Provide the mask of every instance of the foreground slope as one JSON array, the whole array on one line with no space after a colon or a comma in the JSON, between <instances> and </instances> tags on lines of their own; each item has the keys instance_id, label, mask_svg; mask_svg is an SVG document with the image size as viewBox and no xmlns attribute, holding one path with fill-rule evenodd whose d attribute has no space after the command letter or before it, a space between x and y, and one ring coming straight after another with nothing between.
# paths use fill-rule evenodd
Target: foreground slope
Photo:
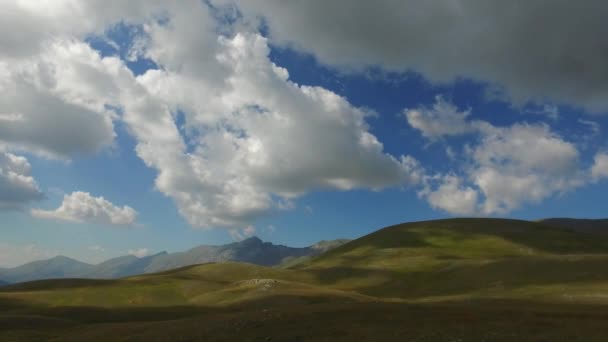
<instances>
[{"instance_id":1,"label":"foreground slope","mask_svg":"<svg viewBox=\"0 0 608 342\"><path fill-rule=\"evenodd\" d=\"M0 299L8 298L41 307L77 306L113 308L126 307L160 307L194 305L213 307L218 307L255 301L270 297L291 297L287 302L327 301L339 298L349 301L354 300L375 300L370 297L356 293L342 291L317 285L315 279L307 273L290 270L266 267L250 264L226 262L191 266L166 272L114 280L70 279L44 280L6 286L0 293Z\"/></svg>"},{"instance_id":2,"label":"foreground slope","mask_svg":"<svg viewBox=\"0 0 608 342\"><path fill-rule=\"evenodd\" d=\"M188 340L344 340L420 340L424 341L485 340L499 341L530 340L608 341L608 267L608 241L604 234L556 227L537 222L491 219L451 219L435 221L408 223L385 228L287 268L272 268L243 263L212 263L115 280L62 279L33 282L7 286L0 289L0 340L40 340L56 338L60 340L171 340L178 336Z\"/></svg>"}]
</instances>

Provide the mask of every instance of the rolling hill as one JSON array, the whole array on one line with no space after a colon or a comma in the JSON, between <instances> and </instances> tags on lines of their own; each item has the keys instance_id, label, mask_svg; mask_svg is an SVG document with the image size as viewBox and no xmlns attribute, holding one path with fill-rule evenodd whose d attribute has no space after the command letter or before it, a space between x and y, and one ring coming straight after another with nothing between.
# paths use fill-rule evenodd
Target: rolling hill
<instances>
[{"instance_id":1,"label":"rolling hill","mask_svg":"<svg viewBox=\"0 0 608 342\"><path fill-rule=\"evenodd\" d=\"M552 218L548 219L544 219L539 222L552 226L570 229L572 230L587 231L603 232L608 234L608 219L584 219L562 218Z\"/></svg>"},{"instance_id":2,"label":"rolling hill","mask_svg":"<svg viewBox=\"0 0 608 342\"><path fill-rule=\"evenodd\" d=\"M110 336L139 340L160 340L179 336L189 339L222 340L264 340L269 336L287 340L300 335L302 340L315 339L328 340L429 340L433 341L474 340L565 340L604 341L608 336L608 267L608 239L604 234L559 227L540 222L477 218L415 222L388 227L287 267L281 268L234 262L210 263L114 280L65 279L40 281L6 286L0 289L0 305L4 313L0 320L0 327L11 327L0 338L15 336L26 339L40 339L66 336L73 340L102 340ZM39 335L33 335L25 328L30 324L50 327Z\"/></svg>"},{"instance_id":3,"label":"rolling hill","mask_svg":"<svg viewBox=\"0 0 608 342\"><path fill-rule=\"evenodd\" d=\"M0 279L11 283L56 278L76 278L111 279L125 277L140 274L158 272L201 263L234 261L250 263L267 266L273 266L281 264L285 260L302 260L299 258L317 255L325 251L343 244L349 240L322 241L309 247L299 248L290 247L264 242L255 236L241 241L219 246L207 245L202 245L183 252L171 253L163 252L153 255L140 258L130 255L111 259L96 265L87 264L67 257L61 256L46 260L36 261L10 269L0 269Z\"/></svg>"},{"instance_id":4,"label":"rolling hill","mask_svg":"<svg viewBox=\"0 0 608 342\"><path fill-rule=\"evenodd\" d=\"M296 265L294 269L314 274L320 282L345 290L355 290L365 294L376 296L425 299L455 297L493 297L534 298L549 297L553 299L586 296L587 301L605 301L608 297L608 270L601 266L608 262L608 237L601 234L594 234L527 221L496 219L450 219L434 221L409 223L385 228L332 250L307 262ZM592 297L585 293L596 293Z\"/></svg>"}]
</instances>

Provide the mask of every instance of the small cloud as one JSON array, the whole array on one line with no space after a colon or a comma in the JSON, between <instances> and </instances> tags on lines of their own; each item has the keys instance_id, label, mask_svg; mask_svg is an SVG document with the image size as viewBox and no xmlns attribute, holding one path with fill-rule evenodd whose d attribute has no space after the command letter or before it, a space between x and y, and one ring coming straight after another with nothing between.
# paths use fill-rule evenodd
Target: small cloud
<instances>
[{"instance_id":1,"label":"small cloud","mask_svg":"<svg viewBox=\"0 0 608 342\"><path fill-rule=\"evenodd\" d=\"M145 248L141 248L137 249L132 249L128 250L128 254L131 255L141 258L148 256L150 253L149 249Z\"/></svg>"},{"instance_id":2,"label":"small cloud","mask_svg":"<svg viewBox=\"0 0 608 342\"><path fill-rule=\"evenodd\" d=\"M415 109L405 109L403 112L410 126L419 131L425 137L432 141L436 141L443 137L450 136L456 136L468 134L477 130L475 124L468 121L471 111L470 110L461 111L453 104L443 99L443 97L438 95L435 99L435 103L430 107L421 106Z\"/></svg>"},{"instance_id":3,"label":"small cloud","mask_svg":"<svg viewBox=\"0 0 608 342\"><path fill-rule=\"evenodd\" d=\"M525 110L526 113L539 115L543 115L553 120L558 120L559 118L559 113L560 115L559 109L556 105L550 104L544 104L541 106L536 106L533 108Z\"/></svg>"},{"instance_id":4,"label":"small cloud","mask_svg":"<svg viewBox=\"0 0 608 342\"><path fill-rule=\"evenodd\" d=\"M89 246L88 249L92 251L100 253L105 252L105 248L102 247L98 245L92 245L94 246Z\"/></svg>"},{"instance_id":5,"label":"small cloud","mask_svg":"<svg viewBox=\"0 0 608 342\"><path fill-rule=\"evenodd\" d=\"M267 227L262 230L266 233L267 233L271 234L275 232L276 231L276 227L273 225L268 225Z\"/></svg>"},{"instance_id":6,"label":"small cloud","mask_svg":"<svg viewBox=\"0 0 608 342\"><path fill-rule=\"evenodd\" d=\"M253 226L251 225L242 230L244 235L249 237L255 235L256 231L256 228Z\"/></svg>"},{"instance_id":7,"label":"small cloud","mask_svg":"<svg viewBox=\"0 0 608 342\"><path fill-rule=\"evenodd\" d=\"M277 202L277 207L281 210L291 210L295 208L295 204L292 200L286 199L282 199Z\"/></svg>"},{"instance_id":8,"label":"small cloud","mask_svg":"<svg viewBox=\"0 0 608 342\"><path fill-rule=\"evenodd\" d=\"M254 236L256 232L256 228L254 226L250 225L242 229L233 229L229 230L229 233L233 239L234 240L239 241L249 237Z\"/></svg>"},{"instance_id":9,"label":"small cloud","mask_svg":"<svg viewBox=\"0 0 608 342\"><path fill-rule=\"evenodd\" d=\"M580 124L588 128L588 129L591 133L591 136L594 137L600 134L600 126L597 122L580 118L579 117L578 121Z\"/></svg>"},{"instance_id":10,"label":"small cloud","mask_svg":"<svg viewBox=\"0 0 608 342\"><path fill-rule=\"evenodd\" d=\"M309 214L313 214L314 213L314 209L309 205L308 205L304 207L305 212Z\"/></svg>"},{"instance_id":11,"label":"small cloud","mask_svg":"<svg viewBox=\"0 0 608 342\"><path fill-rule=\"evenodd\" d=\"M110 202L102 197L92 197L89 193L78 191L68 195L64 195L63 201L60 207L54 210L31 209L32 216L47 219L51 219L81 223L92 223L112 225L133 225L138 214L134 209L128 206L119 207Z\"/></svg>"}]
</instances>

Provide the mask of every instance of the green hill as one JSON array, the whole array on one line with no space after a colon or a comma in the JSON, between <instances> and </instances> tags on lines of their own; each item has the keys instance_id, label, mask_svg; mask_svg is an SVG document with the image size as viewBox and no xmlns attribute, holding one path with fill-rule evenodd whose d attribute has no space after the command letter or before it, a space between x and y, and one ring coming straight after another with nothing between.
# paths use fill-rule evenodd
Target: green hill
<instances>
[{"instance_id":1,"label":"green hill","mask_svg":"<svg viewBox=\"0 0 608 342\"><path fill-rule=\"evenodd\" d=\"M67 336L74 340L103 340L110 336L139 340L161 339L155 334L172 332L190 339L219 340L251 340L250 336L270 334L289 340L290 336L322 336L324 340L394 340L396 331L417 340L452 340L459 335L464 340L559 340L570 336L569 340L605 340L608 334L604 324L608 315L608 237L594 231L558 227L538 222L496 219L452 219L448 220L407 223L385 228L314 257L305 259L286 268L268 267L243 263L210 263L115 280L60 279L9 285L0 289L0 340L21 339L45 339ZM42 336L31 333L32 325L41 326Z\"/></svg>"},{"instance_id":2,"label":"green hill","mask_svg":"<svg viewBox=\"0 0 608 342\"><path fill-rule=\"evenodd\" d=\"M608 237L564 228L558 228L535 222L499 219L450 219L434 221L409 223L385 228L337 248L307 262L295 265L294 269L316 275L320 283L346 290L354 290L373 296L425 299L430 297L463 296L477 296L535 298L549 297L553 299L574 298L604 301L608 293L608 269L602 267L608 260Z\"/></svg>"}]
</instances>

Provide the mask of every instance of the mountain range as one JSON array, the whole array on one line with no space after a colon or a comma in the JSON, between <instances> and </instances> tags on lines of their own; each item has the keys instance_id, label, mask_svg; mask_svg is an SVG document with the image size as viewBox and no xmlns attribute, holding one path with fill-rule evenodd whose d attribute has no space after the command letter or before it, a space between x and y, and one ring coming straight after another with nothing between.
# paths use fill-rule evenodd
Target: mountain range
<instances>
[{"instance_id":1,"label":"mountain range","mask_svg":"<svg viewBox=\"0 0 608 342\"><path fill-rule=\"evenodd\" d=\"M7 283L15 283L36 280L60 278L76 278L111 279L140 274L158 272L201 263L235 261L255 264L265 266L275 266L285 262L292 262L320 254L328 250L350 241L345 239L323 241L307 247L299 248L273 244L269 242L264 242L256 236L241 241L223 245L202 245L183 252L171 253L163 252L153 255L140 258L132 255L128 255L115 258L93 265L63 256L57 256L50 259L31 262L17 267L0 269L0 286Z\"/></svg>"}]
</instances>

